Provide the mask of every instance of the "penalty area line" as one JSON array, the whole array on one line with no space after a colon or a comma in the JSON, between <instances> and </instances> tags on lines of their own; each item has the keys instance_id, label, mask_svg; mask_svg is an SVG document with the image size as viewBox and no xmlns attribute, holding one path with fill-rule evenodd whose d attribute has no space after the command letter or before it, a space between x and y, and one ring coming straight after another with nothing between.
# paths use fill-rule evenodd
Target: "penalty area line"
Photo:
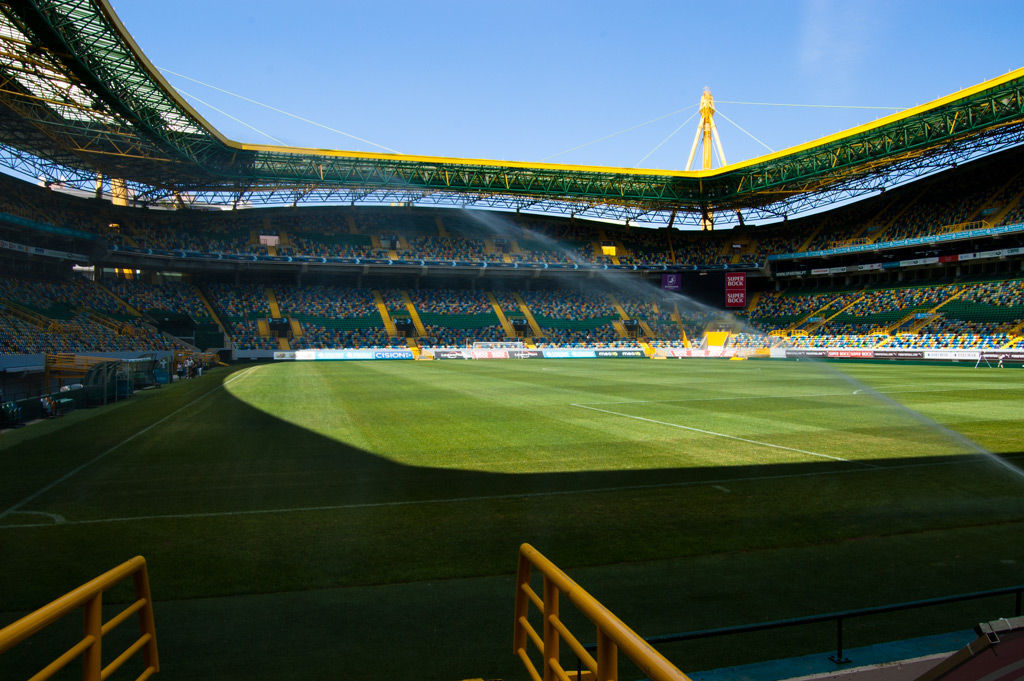
<instances>
[{"instance_id":1,"label":"penalty area line","mask_svg":"<svg viewBox=\"0 0 1024 681\"><path fill-rule=\"evenodd\" d=\"M593 411L670 427L711 436L733 440L764 447L773 448L820 458L849 463L853 463L872 468L877 467L863 462L853 461L840 457L755 440L679 424L618 412L577 403L570 404L570 406Z\"/></svg>"},{"instance_id":2,"label":"penalty area line","mask_svg":"<svg viewBox=\"0 0 1024 681\"><path fill-rule=\"evenodd\" d=\"M0 520L17 511L27 504L74 476L86 468L99 461L126 444L153 429L217 391L225 387L236 380L248 375L257 366L253 366L237 374L203 394L144 428L138 431L43 487L0 513Z\"/></svg>"},{"instance_id":3,"label":"penalty area line","mask_svg":"<svg viewBox=\"0 0 1024 681\"><path fill-rule=\"evenodd\" d=\"M769 475L731 477L658 483L544 491L398 501L267 509L147 515L78 520L66 520L62 523L20 523L0 525L0 530L65 527L70 526L187 519L208 519L230 517L358 510L425 505L454 504L470 502L510 500L608 493L709 486L714 488L720 485L753 482L759 482L853 474L867 474L910 469L938 467L982 463L986 460L980 454L966 461L949 461L905 464L892 466L873 466L868 470L858 468Z\"/></svg>"}]
</instances>

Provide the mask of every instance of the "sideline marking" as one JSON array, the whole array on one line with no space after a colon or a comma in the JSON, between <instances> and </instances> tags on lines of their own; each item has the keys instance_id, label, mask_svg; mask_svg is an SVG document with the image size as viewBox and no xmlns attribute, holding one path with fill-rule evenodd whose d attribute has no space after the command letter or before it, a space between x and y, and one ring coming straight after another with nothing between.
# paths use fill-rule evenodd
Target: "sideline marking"
<instances>
[{"instance_id":1,"label":"sideline marking","mask_svg":"<svg viewBox=\"0 0 1024 681\"><path fill-rule=\"evenodd\" d=\"M633 491L703 486L721 483L758 482L837 475L875 473L910 469L971 464L989 463L985 457L979 454L965 460L904 464L892 466L874 466L869 469L851 468L840 470L822 471L700 480L691 480L663 483L547 491L543 492L527 492L461 497L320 506L232 511L165 514L66 521L63 525L88 525L169 519L188 519L352 510L410 506L425 504L448 504L468 502L566 496L581 494L605 494L610 492ZM27 528L50 528L58 526L50 523L0 524L0 530Z\"/></svg>"},{"instance_id":2,"label":"sideline marking","mask_svg":"<svg viewBox=\"0 0 1024 681\"><path fill-rule=\"evenodd\" d=\"M835 456L764 442L693 427L608 410L582 404L575 403L570 405L575 407L661 425L703 434L715 437L719 437L743 442L756 445L799 453L815 457L850 463L854 463L871 468L877 468L874 465L859 461L855 461Z\"/></svg>"},{"instance_id":3,"label":"sideline marking","mask_svg":"<svg viewBox=\"0 0 1024 681\"><path fill-rule=\"evenodd\" d=\"M260 365L256 365L242 371L186 404L109 448L92 459L84 463L20 501L0 513L1 520L55 487L134 439L158 426L167 420L238 379L244 377Z\"/></svg>"}]
</instances>

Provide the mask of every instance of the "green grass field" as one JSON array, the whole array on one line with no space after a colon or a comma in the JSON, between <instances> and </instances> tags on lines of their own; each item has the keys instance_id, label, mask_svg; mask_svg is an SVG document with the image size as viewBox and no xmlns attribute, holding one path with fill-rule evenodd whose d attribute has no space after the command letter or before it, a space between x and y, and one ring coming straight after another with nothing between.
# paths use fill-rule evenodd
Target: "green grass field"
<instances>
[{"instance_id":1,"label":"green grass field","mask_svg":"<svg viewBox=\"0 0 1024 681\"><path fill-rule=\"evenodd\" d=\"M165 679L396 678L451 680L472 677L519 679L526 675L511 652L512 582L517 545L528 540L642 634L649 635L817 613L1024 583L1024 477L979 453L987 449L1014 465L1024 464L1024 371L912 365L757 361L548 360L544 361L283 363L218 369L197 380L139 394L133 400L0 434L0 625L138 553L149 560ZM830 648L828 628L671 648L665 652L685 671ZM1010 613L1012 598L851 626L849 645L963 628ZM40 647L0 657L0 668L21 670Z\"/></svg>"}]
</instances>

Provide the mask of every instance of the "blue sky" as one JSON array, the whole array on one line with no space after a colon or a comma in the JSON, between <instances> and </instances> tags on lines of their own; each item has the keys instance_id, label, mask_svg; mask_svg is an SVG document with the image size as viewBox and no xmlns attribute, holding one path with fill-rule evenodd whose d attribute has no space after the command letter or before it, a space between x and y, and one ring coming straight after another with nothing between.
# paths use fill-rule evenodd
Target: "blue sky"
<instances>
[{"instance_id":1,"label":"blue sky","mask_svg":"<svg viewBox=\"0 0 1024 681\"><path fill-rule=\"evenodd\" d=\"M114 8L145 53L159 67L216 86L404 153L642 167L683 168L697 121L686 122L706 85L719 101L910 107L1024 66L1020 29L1024 24L1024 4L1018 0L973 3L860 0L806 0L763 2L619 1L426 2L309 0L288 5L261 0L176 0L175 4L139 0L112 0ZM775 150L878 118L885 110L770 107L721 103L720 111ZM377 147L286 116L168 73L171 84L290 145L373 151ZM720 117L718 124L729 162L754 157L768 150ZM227 136L251 143L271 140L193 99L196 108ZM561 152L686 107L685 111L569 153Z\"/></svg>"}]
</instances>

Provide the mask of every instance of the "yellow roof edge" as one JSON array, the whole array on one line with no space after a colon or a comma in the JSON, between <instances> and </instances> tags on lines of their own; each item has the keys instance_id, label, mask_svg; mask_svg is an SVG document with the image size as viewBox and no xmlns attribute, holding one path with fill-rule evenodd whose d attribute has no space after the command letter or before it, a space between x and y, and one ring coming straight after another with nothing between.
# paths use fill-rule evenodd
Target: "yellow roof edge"
<instances>
[{"instance_id":1,"label":"yellow roof edge","mask_svg":"<svg viewBox=\"0 0 1024 681\"><path fill-rule=\"evenodd\" d=\"M567 164L559 164L421 155L393 154L243 143L232 140L223 135L178 94L147 57L118 18L108 0L96 0L99 7L131 50L162 89L225 146L244 151L262 151L288 154L419 162L439 164L472 165L512 168L603 173L648 176L711 178L754 165L767 162L827 144L902 120L1016 79L1024 77L1024 67L915 107L883 117L874 121L805 143L712 170L697 170L693 171Z\"/></svg>"},{"instance_id":2,"label":"yellow roof edge","mask_svg":"<svg viewBox=\"0 0 1024 681\"><path fill-rule=\"evenodd\" d=\"M662 169L643 169L624 167L566 164L552 164L532 162L406 154L396 154L310 148L230 142L240 150L299 154L334 157L374 159L442 164L476 165L509 168L544 169L550 170L592 172L615 174L656 175L686 177L694 177L706 174L710 171L686 171Z\"/></svg>"},{"instance_id":3,"label":"yellow roof edge","mask_svg":"<svg viewBox=\"0 0 1024 681\"><path fill-rule=\"evenodd\" d=\"M925 112L973 95L977 93L1017 79L1024 78L1024 67L1010 71L1005 74L906 110L885 116L869 123L828 135L815 140L723 167L718 172L733 170L768 161L840 140L845 137L851 137Z\"/></svg>"},{"instance_id":4,"label":"yellow roof edge","mask_svg":"<svg viewBox=\"0 0 1024 681\"><path fill-rule=\"evenodd\" d=\"M169 83L152 63L141 49L114 11L108 0L95 0L100 10L141 63L143 67L164 91L181 106L202 126L219 141L228 146L237 147L239 144L229 139L222 134L190 105Z\"/></svg>"},{"instance_id":5,"label":"yellow roof edge","mask_svg":"<svg viewBox=\"0 0 1024 681\"><path fill-rule=\"evenodd\" d=\"M1024 77L1024 68L1019 68L1008 73L915 107L880 118L874 121L778 151L711 170L690 171L567 164L558 164L420 155L392 154L240 143L229 141L229 145L243 150L327 156L420 162L439 164L458 164L518 168L656 176L709 178L735 171L742 168L771 161L846 138L861 134L948 104L1010 81Z\"/></svg>"},{"instance_id":6,"label":"yellow roof edge","mask_svg":"<svg viewBox=\"0 0 1024 681\"><path fill-rule=\"evenodd\" d=\"M561 164L546 164L526 162L417 155L394 154L245 143L236 141L226 137L193 108L162 75L141 49L114 11L108 0L96 0L100 9L143 66L165 92L169 96L221 142L232 148L247 151L264 151L302 155L398 160L434 163L485 165L494 166L596 172L675 176L700 176L710 171L653 170L620 167Z\"/></svg>"}]
</instances>

